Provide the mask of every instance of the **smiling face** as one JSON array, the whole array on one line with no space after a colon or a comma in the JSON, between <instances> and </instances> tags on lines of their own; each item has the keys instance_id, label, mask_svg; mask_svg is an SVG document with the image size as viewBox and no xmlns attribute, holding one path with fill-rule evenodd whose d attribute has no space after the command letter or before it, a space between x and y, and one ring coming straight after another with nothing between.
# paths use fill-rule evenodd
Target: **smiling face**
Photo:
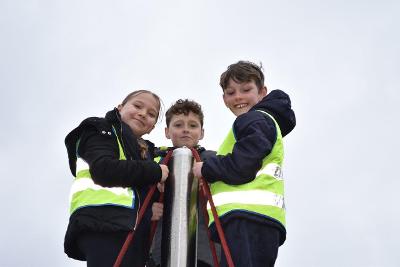
<instances>
[{"instance_id":1,"label":"smiling face","mask_svg":"<svg viewBox=\"0 0 400 267\"><path fill-rule=\"evenodd\" d=\"M137 138L145 134L150 133L154 126L157 120L160 107L159 101L155 98L152 94L143 92L133 96L124 104L120 104L118 108L121 118L121 120L129 126Z\"/></svg>"},{"instance_id":2,"label":"smiling face","mask_svg":"<svg viewBox=\"0 0 400 267\"><path fill-rule=\"evenodd\" d=\"M237 83L233 79L229 79L228 85L224 90L223 99L226 106L237 116L247 112L265 96L266 96L266 87L261 88L259 89L254 81L252 80L248 82Z\"/></svg>"},{"instance_id":3,"label":"smiling face","mask_svg":"<svg viewBox=\"0 0 400 267\"><path fill-rule=\"evenodd\" d=\"M194 112L189 112L188 115L182 114L173 115L170 122L168 127L165 128L165 133L166 137L172 141L174 147L181 147L185 146L189 148L195 147L198 143L203 137L204 133L200 121L199 116L193 113Z\"/></svg>"}]
</instances>

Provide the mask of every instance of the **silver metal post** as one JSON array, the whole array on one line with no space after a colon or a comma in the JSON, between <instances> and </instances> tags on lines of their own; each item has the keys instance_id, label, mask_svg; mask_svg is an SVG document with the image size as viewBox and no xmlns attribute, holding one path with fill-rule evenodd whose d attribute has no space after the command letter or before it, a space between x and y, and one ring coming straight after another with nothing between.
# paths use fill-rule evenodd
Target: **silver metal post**
<instances>
[{"instance_id":1,"label":"silver metal post","mask_svg":"<svg viewBox=\"0 0 400 267\"><path fill-rule=\"evenodd\" d=\"M162 238L162 254L161 266L166 267L191 267L197 265L196 256L197 207L198 183L198 179L194 177L191 170L193 165L193 157L190 149L183 147L174 150L169 166L170 171L170 175L166 182L165 193Z\"/></svg>"}]
</instances>

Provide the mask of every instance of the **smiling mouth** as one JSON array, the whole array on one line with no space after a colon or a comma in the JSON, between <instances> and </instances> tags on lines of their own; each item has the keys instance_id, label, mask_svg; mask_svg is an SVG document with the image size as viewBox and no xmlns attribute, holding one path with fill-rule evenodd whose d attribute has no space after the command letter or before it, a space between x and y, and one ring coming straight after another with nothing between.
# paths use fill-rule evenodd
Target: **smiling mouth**
<instances>
[{"instance_id":1,"label":"smiling mouth","mask_svg":"<svg viewBox=\"0 0 400 267\"><path fill-rule=\"evenodd\" d=\"M138 119L134 118L134 120L138 122L143 126L145 125L145 123Z\"/></svg>"},{"instance_id":2,"label":"smiling mouth","mask_svg":"<svg viewBox=\"0 0 400 267\"><path fill-rule=\"evenodd\" d=\"M238 105L234 105L234 107L239 109L244 108L248 106L247 104L236 104Z\"/></svg>"}]
</instances>

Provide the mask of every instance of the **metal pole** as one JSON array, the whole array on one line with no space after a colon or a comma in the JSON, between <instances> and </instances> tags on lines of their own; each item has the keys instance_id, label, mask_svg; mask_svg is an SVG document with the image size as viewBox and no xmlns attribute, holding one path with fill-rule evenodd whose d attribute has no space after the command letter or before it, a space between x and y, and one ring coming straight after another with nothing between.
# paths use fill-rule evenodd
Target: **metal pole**
<instances>
[{"instance_id":1,"label":"metal pole","mask_svg":"<svg viewBox=\"0 0 400 267\"><path fill-rule=\"evenodd\" d=\"M197 265L196 257L197 219L197 209L198 179L194 177L191 170L193 165L193 157L190 149L183 147L174 150L169 166L170 171L170 176L166 181L164 205L164 209L162 233L161 266L166 267L192 267Z\"/></svg>"}]
</instances>

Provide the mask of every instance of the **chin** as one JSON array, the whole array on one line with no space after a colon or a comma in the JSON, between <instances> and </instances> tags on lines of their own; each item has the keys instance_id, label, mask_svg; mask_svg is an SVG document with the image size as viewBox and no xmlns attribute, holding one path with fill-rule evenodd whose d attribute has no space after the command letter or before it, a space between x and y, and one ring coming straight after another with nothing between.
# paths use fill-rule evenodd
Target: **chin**
<instances>
[{"instance_id":1,"label":"chin","mask_svg":"<svg viewBox=\"0 0 400 267\"><path fill-rule=\"evenodd\" d=\"M250 110L248 109L246 110L242 110L238 112L238 116L248 112Z\"/></svg>"},{"instance_id":2,"label":"chin","mask_svg":"<svg viewBox=\"0 0 400 267\"><path fill-rule=\"evenodd\" d=\"M178 147L184 147L184 146L189 148L193 147L189 144L185 143L182 143L177 146Z\"/></svg>"}]
</instances>

